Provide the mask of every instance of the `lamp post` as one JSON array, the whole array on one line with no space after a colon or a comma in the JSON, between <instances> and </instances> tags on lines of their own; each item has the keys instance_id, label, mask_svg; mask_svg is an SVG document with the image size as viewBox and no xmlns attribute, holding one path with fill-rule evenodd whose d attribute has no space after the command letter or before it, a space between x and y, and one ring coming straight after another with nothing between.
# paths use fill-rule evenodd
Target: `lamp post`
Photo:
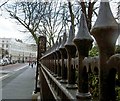
<instances>
[{"instance_id":1,"label":"lamp post","mask_svg":"<svg viewBox=\"0 0 120 101\"><path fill-rule=\"evenodd\" d=\"M18 59L18 63L20 63L20 55L19 53Z\"/></svg>"},{"instance_id":2,"label":"lamp post","mask_svg":"<svg viewBox=\"0 0 120 101\"><path fill-rule=\"evenodd\" d=\"M10 63L12 63L12 55L11 54L9 55Z\"/></svg>"},{"instance_id":3,"label":"lamp post","mask_svg":"<svg viewBox=\"0 0 120 101\"><path fill-rule=\"evenodd\" d=\"M29 55L29 65L30 67L31 59L31 52Z\"/></svg>"},{"instance_id":4,"label":"lamp post","mask_svg":"<svg viewBox=\"0 0 120 101\"><path fill-rule=\"evenodd\" d=\"M4 41L2 41L2 60L4 56Z\"/></svg>"},{"instance_id":5,"label":"lamp post","mask_svg":"<svg viewBox=\"0 0 120 101\"><path fill-rule=\"evenodd\" d=\"M2 60L4 56L4 52L3 54L4 50L2 47Z\"/></svg>"},{"instance_id":6,"label":"lamp post","mask_svg":"<svg viewBox=\"0 0 120 101\"><path fill-rule=\"evenodd\" d=\"M24 51L23 53L23 57L22 61L24 64Z\"/></svg>"}]
</instances>

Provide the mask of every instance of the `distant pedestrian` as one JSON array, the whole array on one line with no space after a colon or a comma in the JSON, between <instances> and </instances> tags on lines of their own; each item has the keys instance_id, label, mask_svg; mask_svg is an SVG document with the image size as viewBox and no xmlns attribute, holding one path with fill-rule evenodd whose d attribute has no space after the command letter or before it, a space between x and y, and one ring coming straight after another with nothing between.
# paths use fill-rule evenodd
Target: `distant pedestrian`
<instances>
[{"instance_id":1,"label":"distant pedestrian","mask_svg":"<svg viewBox=\"0 0 120 101\"><path fill-rule=\"evenodd\" d=\"M29 65L30 67L32 62L30 61L29 61Z\"/></svg>"},{"instance_id":2,"label":"distant pedestrian","mask_svg":"<svg viewBox=\"0 0 120 101\"><path fill-rule=\"evenodd\" d=\"M35 64L36 66L36 61L34 62Z\"/></svg>"},{"instance_id":3,"label":"distant pedestrian","mask_svg":"<svg viewBox=\"0 0 120 101\"><path fill-rule=\"evenodd\" d=\"M32 61L31 66L33 69L33 63Z\"/></svg>"}]
</instances>

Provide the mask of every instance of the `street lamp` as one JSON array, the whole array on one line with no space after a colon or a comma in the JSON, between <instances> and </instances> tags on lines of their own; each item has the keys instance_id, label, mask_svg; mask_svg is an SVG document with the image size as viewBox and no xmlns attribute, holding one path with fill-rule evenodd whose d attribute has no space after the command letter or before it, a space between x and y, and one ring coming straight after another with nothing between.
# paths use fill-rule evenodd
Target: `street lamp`
<instances>
[{"instance_id":1,"label":"street lamp","mask_svg":"<svg viewBox=\"0 0 120 101\"><path fill-rule=\"evenodd\" d=\"M24 64L24 51L23 53L23 57L22 61Z\"/></svg>"},{"instance_id":2,"label":"street lamp","mask_svg":"<svg viewBox=\"0 0 120 101\"><path fill-rule=\"evenodd\" d=\"M3 52L4 50L2 47L2 60L4 56Z\"/></svg>"},{"instance_id":3,"label":"street lamp","mask_svg":"<svg viewBox=\"0 0 120 101\"><path fill-rule=\"evenodd\" d=\"M3 45L4 41L2 41L2 59L4 56L4 43Z\"/></svg>"},{"instance_id":4,"label":"street lamp","mask_svg":"<svg viewBox=\"0 0 120 101\"><path fill-rule=\"evenodd\" d=\"M31 59L31 52L29 55L29 65L30 67Z\"/></svg>"},{"instance_id":5,"label":"street lamp","mask_svg":"<svg viewBox=\"0 0 120 101\"><path fill-rule=\"evenodd\" d=\"M20 55L19 53L18 62L19 64L20 62Z\"/></svg>"}]
</instances>

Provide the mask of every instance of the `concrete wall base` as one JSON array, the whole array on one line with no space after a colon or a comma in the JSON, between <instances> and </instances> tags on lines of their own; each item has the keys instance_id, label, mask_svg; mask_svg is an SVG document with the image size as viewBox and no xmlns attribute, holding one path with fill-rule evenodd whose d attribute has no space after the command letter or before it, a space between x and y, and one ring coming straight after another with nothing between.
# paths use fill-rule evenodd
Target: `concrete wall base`
<instances>
[{"instance_id":1,"label":"concrete wall base","mask_svg":"<svg viewBox=\"0 0 120 101\"><path fill-rule=\"evenodd\" d=\"M32 101L41 101L40 100L40 92L34 93L34 92L33 90L32 97ZM39 99L39 100L38 100L38 99Z\"/></svg>"}]
</instances>

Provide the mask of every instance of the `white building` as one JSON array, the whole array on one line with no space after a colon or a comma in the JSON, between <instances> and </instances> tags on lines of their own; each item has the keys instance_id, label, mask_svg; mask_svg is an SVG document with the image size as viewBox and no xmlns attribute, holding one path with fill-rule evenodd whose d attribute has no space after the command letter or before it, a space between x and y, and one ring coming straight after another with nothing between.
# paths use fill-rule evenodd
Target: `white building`
<instances>
[{"instance_id":1,"label":"white building","mask_svg":"<svg viewBox=\"0 0 120 101\"><path fill-rule=\"evenodd\" d=\"M20 40L19 39L17 40L18 39L6 38L0 38L0 58L6 57L12 60L20 62L23 61L32 61L36 60L36 58L37 48L35 44L28 44L24 43Z\"/></svg>"},{"instance_id":2,"label":"white building","mask_svg":"<svg viewBox=\"0 0 120 101\"><path fill-rule=\"evenodd\" d=\"M118 18L120 24L120 2L118 2Z\"/></svg>"},{"instance_id":3,"label":"white building","mask_svg":"<svg viewBox=\"0 0 120 101\"><path fill-rule=\"evenodd\" d=\"M120 28L120 2L118 2L118 18L119 28ZM119 34L118 41L118 45L120 45L120 36ZM119 29L119 33L120 33L120 29Z\"/></svg>"}]
</instances>

